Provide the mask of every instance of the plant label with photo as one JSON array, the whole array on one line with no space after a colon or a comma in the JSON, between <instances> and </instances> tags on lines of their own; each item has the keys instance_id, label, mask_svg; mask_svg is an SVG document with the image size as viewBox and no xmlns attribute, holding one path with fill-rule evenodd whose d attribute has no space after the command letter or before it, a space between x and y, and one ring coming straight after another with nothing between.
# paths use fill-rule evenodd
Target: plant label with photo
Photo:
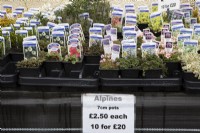
<instances>
[{"instance_id":1,"label":"plant label with photo","mask_svg":"<svg viewBox=\"0 0 200 133\"><path fill-rule=\"evenodd\" d=\"M185 34L181 35L178 35L177 39L177 43L179 47L183 47L184 40L185 41L190 40L191 39L191 35Z\"/></svg>"},{"instance_id":2,"label":"plant label with photo","mask_svg":"<svg viewBox=\"0 0 200 133\"><path fill-rule=\"evenodd\" d=\"M191 7L186 7L181 9L182 11L182 12L186 13L190 13L190 16L192 16L192 12L193 8Z\"/></svg>"},{"instance_id":3,"label":"plant label with photo","mask_svg":"<svg viewBox=\"0 0 200 133\"><path fill-rule=\"evenodd\" d=\"M105 26L106 34L109 35L111 34L111 31L112 25L110 24L106 25Z\"/></svg>"},{"instance_id":4,"label":"plant label with photo","mask_svg":"<svg viewBox=\"0 0 200 133\"><path fill-rule=\"evenodd\" d=\"M175 0L158 0L158 11L163 12L168 10L166 9L172 10L176 10L180 8L181 1L179 0L173 1Z\"/></svg>"},{"instance_id":5,"label":"plant label with photo","mask_svg":"<svg viewBox=\"0 0 200 133\"><path fill-rule=\"evenodd\" d=\"M104 54L106 55L107 54L111 54L111 48L110 41L107 37L107 39L102 39L102 43L104 50Z\"/></svg>"},{"instance_id":6,"label":"plant label with photo","mask_svg":"<svg viewBox=\"0 0 200 133\"><path fill-rule=\"evenodd\" d=\"M48 52L49 53L51 54L52 53L60 54L61 57L61 49L60 44L56 43L51 43L47 46Z\"/></svg>"},{"instance_id":7,"label":"plant label with photo","mask_svg":"<svg viewBox=\"0 0 200 133\"><path fill-rule=\"evenodd\" d=\"M11 50L11 43L10 32L8 31L2 31L2 36L4 37L5 43L5 47L6 53L10 48Z\"/></svg>"},{"instance_id":8,"label":"plant label with photo","mask_svg":"<svg viewBox=\"0 0 200 133\"><path fill-rule=\"evenodd\" d=\"M164 34L165 39L167 39L167 40L172 38L172 34L171 31L166 31Z\"/></svg>"},{"instance_id":9,"label":"plant label with photo","mask_svg":"<svg viewBox=\"0 0 200 133\"><path fill-rule=\"evenodd\" d=\"M137 57L137 47L136 43L124 43L122 46L122 57L125 58L129 56L133 56Z\"/></svg>"},{"instance_id":10,"label":"plant label with photo","mask_svg":"<svg viewBox=\"0 0 200 133\"><path fill-rule=\"evenodd\" d=\"M150 32L151 33L147 33L144 35L145 37L146 42L151 42L152 40L152 33Z\"/></svg>"},{"instance_id":11,"label":"plant label with photo","mask_svg":"<svg viewBox=\"0 0 200 133\"><path fill-rule=\"evenodd\" d=\"M112 49L111 59L114 60L115 60L120 57L120 48L121 46L117 44L113 44Z\"/></svg>"},{"instance_id":12,"label":"plant label with photo","mask_svg":"<svg viewBox=\"0 0 200 133\"><path fill-rule=\"evenodd\" d=\"M68 36L68 40L75 39L79 39L77 40L81 41L81 37L80 34L71 34Z\"/></svg>"},{"instance_id":13,"label":"plant label with photo","mask_svg":"<svg viewBox=\"0 0 200 133\"><path fill-rule=\"evenodd\" d=\"M58 25L52 22L47 22L47 26L51 29L56 26Z\"/></svg>"},{"instance_id":14,"label":"plant label with photo","mask_svg":"<svg viewBox=\"0 0 200 133\"><path fill-rule=\"evenodd\" d=\"M177 10L175 11L174 11L172 16L172 20L182 20L184 16L184 12L182 12Z\"/></svg>"},{"instance_id":15,"label":"plant label with photo","mask_svg":"<svg viewBox=\"0 0 200 133\"><path fill-rule=\"evenodd\" d=\"M122 28L123 17L123 13L118 11L113 11L112 13L111 20L111 24L113 28L117 28L120 32Z\"/></svg>"},{"instance_id":16,"label":"plant label with photo","mask_svg":"<svg viewBox=\"0 0 200 133\"><path fill-rule=\"evenodd\" d=\"M154 55L152 54L156 54L156 43L152 42L150 43L142 43L141 47L142 51L142 57L144 57L144 55L149 54Z\"/></svg>"},{"instance_id":17,"label":"plant label with photo","mask_svg":"<svg viewBox=\"0 0 200 133\"><path fill-rule=\"evenodd\" d=\"M123 29L123 33L127 31L135 31L135 26L124 26Z\"/></svg>"},{"instance_id":18,"label":"plant label with photo","mask_svg":"<svg viewBox=\"0 0 200 133\"><path fill-rule=\"evenodd\" d=\"M126 13L125 15L125 19L136 19L137 21L137 15L134 13Z\"/></svg>"},{"instance_id":19,"label":"plant label with photo","mask_svg":"<svg viewBox=\"0 0 200 133\"><path fill-rule=\"evenodd\" d=\"M182 19L178 20L171 20L171 26L173 26L183 24L183 23Z\"/></svg>"},{"instance_id":20,"label":"plant label with photo","mask_svg":"<svg viewBox=\"0 0 200 133\"><path fill-rule=\"evenodd\" d=\"M117 28L111 28L111 39L112 41L116 41L117 39Z\"/></svg>"},{"instance_id":21,"label":"plant label with photo","mask_svg":"<svg viewBox=\"0 0 200 133\"><path fill-rule=\"evenodd\" d=\"M24 58L25 60L32 59L37 59L38 57L38 50L37 45L38 47L37 41L23 41L23 48Z\"/></svg>"},{"instance_id":22,"label":"plant label with photo","mask_svg":"<svg viewBox=\"0 0 200 133\"><path fill-rule=\"evenodd\" d=\"M28 31L28 36L34 35L33 34L33 28L31 27L24 27L24 29Z\"/></svg>"},{"instance_id":23,"label":"plant label with photo","mask_svg":"<svg viewBox=\"0 0 200 133\"><path fill-rule=\"evenodd\" d=\"M1 37L0 35L0 57L3 57L5 54L5 41L4 37Z\"/></svg>"},{"instance_id":24,"label":"plant label with photo","mask_svg":"<svg viewBox=\"0 0 200 133\"><path fill-rule=\"evenodd\" d=\"M177 25L172 26L171 30L172 28L172 33L173 37L177 37L180 33L180 29L184 28L184 25L182 24Z\"/></svg>"},{"instance_id":25,"label":"plant label with photo","mask_svg":"<svg viewBox=\"0 0 200 133\"><path fill-rule=\"evenodd\" d=\"M132 7L127 7L129 8L125 8L125 12L128 13L135 13L135 9Z\"/></svg>"},{"instance_id":26,"label":"plant label with photo","mask_svg":"<svg viewBox=\"0 0 200 133\"><path fill-rule=\"evenodd\" d=\"M162 12L155 12L150 15L150 19L153 29L155 28L156 29L160 29L162 27L163 23L163 19L161 13Z\"/></svg>"},{"instance_id":27,"label":"plant label with photo","mask_svg":"<svg viewBox=\"0 0 200 133\"><path fill-rule=\"evenodd\" d=\"M136 43L137 41L137 32L135 31L125 31L123 34L123 40L127 40L134 39Z\"/></svg>"},{"instance_id":28,"label":"plant label with photo","mask_svg":"<svg viewBox=\"0 0 200 133\"><path fill-rule=\"evenodd\" d=\"M55 43L59 43L60 45L61 46L67 47L66 46L65 39L66 41L65 36L65 35L64 31L55 31L53 32L52 33L52 42Z\"/></svg>"},{"instance_id":29,"label":"plant label with photo","mask_svg":"<svg viewBox=\"0 0 200 133\"><path fill-rule=\"evenodd\" d=\"M181 3L180 5L180 9L187 8L185 7L190 7L190 3Z\"/></svg>"},{"instance_id":30,"label":"plant label with photo","mask_svg":"<svg viewBox=\"0 0 200 133\"><path fill-rule=\"evenodd\" d=\"M56 26L52 28L52 32L57 31L65 32L65 27L63 26Z\"/></svg>"},{"instance_id":31,"label":"plant label with photo","mask_svg":"<svg viewBox=\"0 0 200 133\"><path fill-rule=\"evenodd\" d=\"M184 41L184 46L183 44L184 48L184 53L191 52L197 52L198 41L196 40L187 40L189 41Z\"/></svg>"},{"instance_id":32,"label":"plant label with photo","mask_svg":"<svg viewBox=\"0 0 200 133\"><path fill-rule=\"evenodd\" d=\"M167 40L165 43L165 52L169 54L172 53L173 49L173 44L172 40Z\"/></svg>"},{"instance_id":33,"label":"plant label with photo","mask_svg":"<svg viewBox=\"0 0 200 133\"><path fill-rule=\"evenodd\" d=\"M199 29L200 27L200 23L196 23L198 24L194 24L194 30L197 29Z\"/></svg>"},{"instance_id":34,"label":"plant label with photo","mask_svg":"<svg viewBox=\"0 0 200 133\"><path fill-rule=\"evenodd\" d=\"M96 27L91 27L89 30L89 35L102 35L102 28Z\"/></svg>"},{"instance_id":35,"label":"plant label with photo","mask_svg":"<svg viewBox=\"0 0 200 133\"><path fill-rule=\"evenodd\" d=\"M108 40L112 41L111 36L112 35L106 35L105 34L104 39L110 39Z\"/></svg>"},{"instance_id":36,"label":"plant label with photo","mask_svg":"<svg viewBox=\"0 0 200 133\"><path fill-rule=\"evenodd\" d=\"M72 28L74 29L70 29L70 34L80 34L81 38L81 40L85 40L84 34L82 32L81 28Z\"/></svg>"},{"instance_id":37,"label":"plant label with photo","mask_svg":"<svg viewBox=\"0 0 200 133\"><path fill-rule=\"evenodd\" d=\"M100 45L101 43L102 38L103 39L102 35L90 35L89 42L89 47L93 46L94 45Z\"/></svg>"},{"instance_id":38,"label":"plant label with photo","mask_svg":"<svg viewBox=\"0 0 200 133\"><path fill-rule=\"evenodd\" d=\"M193 36L193 29L183 28L181 29L180 30L180 34L188 34L192 36Z\"/></svg>"},{"instance_id":39,"label":"plant label with photo","mask_svg":"<svg viewBox=\"0 0 200 133\"><path fill-rule=\"evenodd\" d=\"M41 40L47 41L45 40L50 41L50 30L48 26L42 26L38 27L38 31L37 29L38 33L38 37L40 41Z\"/></svg>"},{"instance_id":40,"label":"plant label with photo","mask_svg":"<svg viewBox=\"0 0 200 133\"><path fill-rule=\"evenodd\" d=\"M30 24L36 24L37 26L41 24L41 22L39 20L35 19L31 19L30 22Z\"/></svg>"},{"instance_id":41,"label":"plant label with photo","mask_svg":"<svg viewBox=\"0 0 200 133\"><path fill-rule=\"evenodd\" d=\"M101 28L102 29L102 33L104 33L105 29L105 24L99 23L93 23L93 27L96 28Z\"/></svg>"},{"instance_id":42,"label":"plant label with photo","mask_svg":"<svg viewBox=\"0 0 200 133\"><path fill-rule=\"evenodd\" d=\"M151 12L158 12L158 2L153 2L151 5Z\"/></svg>"},{"instance_id":43,"label":"plant label with photo","mask_svg":"<svg viewBox=\"0 0 200 133\"><path fill-rule=\"evenodd\" d=\"M170 30L170 24L169 23L165 24L167 23L163 24L163 28L166 29Z\"/></svg>"},{"instance_id":44,"label":"plant label with photo","mask_svg":"<svg viewBox=\"0 0 200 133\"><path fill-rule=\"evenodd\" d=\"M194 28L194 24L197 24L197 18L191 18L190 21L190 28L193 29Z\"/></svg>"},{"instance_id":45,"label":"plant label with photo","mask_svg":"<svg viewBox=\"0 0 200 133\"><path fill-rule=\"evenodd\" d=\"M125 19L125 26L136 26L137 22L137 20L136 19L132 19L128 18L129 19Z\"/></svg>"},{"instance_id":46,"label":"plant label with photo","mask_svg":"<svg viewBox=\"0 0 200 133\"><path fill-rule=\"evenodd\" d=\"M200 41L200 28L196 28L194 31L194 39Z\"/></svg>"},{"instance_id":47,"label":"plant label with photo","mask_svg":"<svg viewBox=\"0 0 200 133\"><path fill-rule=\"evenodd\" d=\"M65 31L67 35L69 32L69 23L61 23L57 25L60 26L64 26L65 27Z\"/></svg>"}]
</instances>

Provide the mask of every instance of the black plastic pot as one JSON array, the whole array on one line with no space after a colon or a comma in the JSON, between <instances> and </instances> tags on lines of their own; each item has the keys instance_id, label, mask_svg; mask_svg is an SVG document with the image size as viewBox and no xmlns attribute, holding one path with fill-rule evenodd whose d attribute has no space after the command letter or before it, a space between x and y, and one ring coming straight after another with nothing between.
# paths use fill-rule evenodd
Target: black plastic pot
<instances>
[{"instance_id":1,"label":"black plastic pot","mask_svg":"<svg viewBox=\"0 0 200 133\"><path fill-rule=\"evenodd\" d=\"M73 64L69 62L63 62L64 69L65 71L66 77L70 77L72 71L80 71L82 69L83 63L83 58L81 61L76 63L77 64Z\"/></svg>"},{"instance_id":2,"label":"black plastic pot","mask_svg":"<svg viewBox=\"0 0 200 133\"><path fill-rule=\"evenodd\" d=\"M119 78L119 70L104 70L100 69L100 77L103 78Z\"/></svg>"},{"instance_id":3,"label":"black plastic pot","mask_svg":"<svg viewBox=\"0 0 200 133\"><path fill-rule=\"evenodd\" d=\"M197 79L199 78L196 78L194 74L192 72L188 72L184 71L183 74L183 79L187 81L199 81L200 82L200 80Z\"/></svg>"},{"instance_id":4,"label":"black plastic pot","mask_svg":"<svg viewBox=\"0 0 200 133\"><path fill-rule=\"evenodd\" d=\"M140 70L138 69L123 69L125 70L120 70L121 74L121 78L139 78L139 76Z\"/></svg>"},{"instance_id":5,"label":"black plastic pot","mask_svg":"<svg viewBox=\"0 0 200 133\"><path fill-rule=\"evenodd\" d=\"M99 56L89 56L85 55L84 58L85 63L88 64L99 64L101 57Z\"/></svg>"},{"instance_id":6,"label":"black plastic pot","mask_svg":"<svg viewBox=\"0 0 200 133\"><path fill-rule=\"evenodd\" d=\"M155 37L160 37L161 36L161 32L155 32L151 30L151 31Z\"/></svg>"},{"instance_id":7,"label":"black plastic pot","mask_svg":"<svg viewBox=\"0 0 200 133\"><path fill-rule=\"evenodd\" d=\"M19 75L22 77L39 77L40 73L40 68L18 68L19 72Z\"/></svg>"},{"instance_id":8,"label":"black plastic pot","mask_svg":"<svg viewBox=\"0 0 200 133\"><path fill-rule=\"evenodd\" d=\"M16 62L20 61L24 59L24 55L21 53L10 53L4 56L4 57L0 59L0 67L4 66L5 65L10 62Z\"/></svg>"},{"instance_id":9,"label":"black plastic pot","mask_svg":"<svg viewBox=\"0 0 200 133\"><path fill-rule=\"evenodd\" d=\"M179 62L165 62L167 70L167 76L170 77L179 77L181 73L181 63Z\"/></svg>"},{"instance_id":10,"label":"black plastic pot","mask_svg":"<svg viewBox=\"0 0 200 133\"><path fill-rule=\"evenodd\" d=\"M45 73L47 77L58 77L59 76L61 71L63 70L63 66L62 62L58 61L45 61L44 63Z\"/></svg>"},{"instance_id":11,"label":"black plastic pot","mask_svg":"<svg viewBox=\"0 0 200 133\"><path fill-rule=\"evenodd\" d=\"M142 31L144 31L142 30L148 28L148 24L138 24L138 28Z\"/></svg>"},{"instance_id":12,"label":"black plastic pot","mask_svg":"<svg viewBox=\"0 0 200 133\"><path fill-rule=\"evenodd\" d=\"M146 70L145 73L145 78L160 78L162 74L162 70L160 69L156 69L152 70Z\"/></svg>"}]
</instances>

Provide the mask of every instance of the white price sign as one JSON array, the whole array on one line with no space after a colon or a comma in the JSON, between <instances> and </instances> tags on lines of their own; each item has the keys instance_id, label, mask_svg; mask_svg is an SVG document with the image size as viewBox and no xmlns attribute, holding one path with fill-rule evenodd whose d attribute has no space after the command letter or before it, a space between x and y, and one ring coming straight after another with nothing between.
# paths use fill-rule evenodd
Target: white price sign
<instances>
[{"instance_id":1,"label":"white price sign","mask_svg":"<svg viewBox=\"0 0 200 133\"><path fill-rule=\"evenodd\" d=\"M133 95L103 94L83 94L82 97L82 102L83 106L82 115L83 133L134 133L135 121L135 96Z\"/></svg>"},{"instance_id":2,"label":"white price sign","mask_svg":"<svg viewBox=\"0 0 200 133\"><path fill-rule=\"evenodd\" d=\"M180 9L180 4L181 4L180 0L158 0L158 9L160 12L167 11L167 9L172 10Z\"/></svg>"}]
</instances>

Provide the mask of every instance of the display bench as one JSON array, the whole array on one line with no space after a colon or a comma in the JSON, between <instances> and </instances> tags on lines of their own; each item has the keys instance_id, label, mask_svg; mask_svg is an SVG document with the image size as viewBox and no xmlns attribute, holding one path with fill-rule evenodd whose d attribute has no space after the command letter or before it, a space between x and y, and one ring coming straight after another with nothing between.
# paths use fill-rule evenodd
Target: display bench
<instances>
[{"instance_id":1,"label":"display bench","mask_svg":"<svg viewBox=\"0 0 200 133\"><path fill-rule=\"evenodd\" d=\"M20 88L15 88L19 91L2 91L1 96L1 128L21 128L22 130L26 128L32 128L40 131L44 128L43 133L45 129L49 129L46 132L62 132L62 130L70 128L74 129L78 129L78 131L68 131L71 133L81 133L82 125L82 109L81 94L76 92L72 93L66 92L32 91L21 91ZM180 129L198 129L200 124L199 113L200 106L199 102L200 98L199 95L179 93L169 93L165 92L161 93L142 93L130 93L128 94L134 94L136 98L135 110L135 129L144 129L148 128L159 129L174 129L169 133L178 133L182 131L181 133L185 133ZM136 131L136 133L144 133L150 132L150 129L146 131ZM156 131L159 133L164 133L164 131ZM56 131L56 128L61 130Z\"/></svg>"}]
</instances>

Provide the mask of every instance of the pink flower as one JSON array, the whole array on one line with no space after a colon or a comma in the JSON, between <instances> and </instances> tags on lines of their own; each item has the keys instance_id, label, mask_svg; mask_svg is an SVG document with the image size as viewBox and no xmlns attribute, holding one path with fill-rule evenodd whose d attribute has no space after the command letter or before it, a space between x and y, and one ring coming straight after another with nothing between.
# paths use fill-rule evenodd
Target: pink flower
<instances>
[{"instance_id":1,"label":"pink flower","mask_svg":"<svg viewBox=\"0 0 200 133\"><path fill-rule=\"evenodd\" d=\"M169 59L171 56L171 55L172 54L168 53L164 56Z\"/></svg>"}]
</instances>

